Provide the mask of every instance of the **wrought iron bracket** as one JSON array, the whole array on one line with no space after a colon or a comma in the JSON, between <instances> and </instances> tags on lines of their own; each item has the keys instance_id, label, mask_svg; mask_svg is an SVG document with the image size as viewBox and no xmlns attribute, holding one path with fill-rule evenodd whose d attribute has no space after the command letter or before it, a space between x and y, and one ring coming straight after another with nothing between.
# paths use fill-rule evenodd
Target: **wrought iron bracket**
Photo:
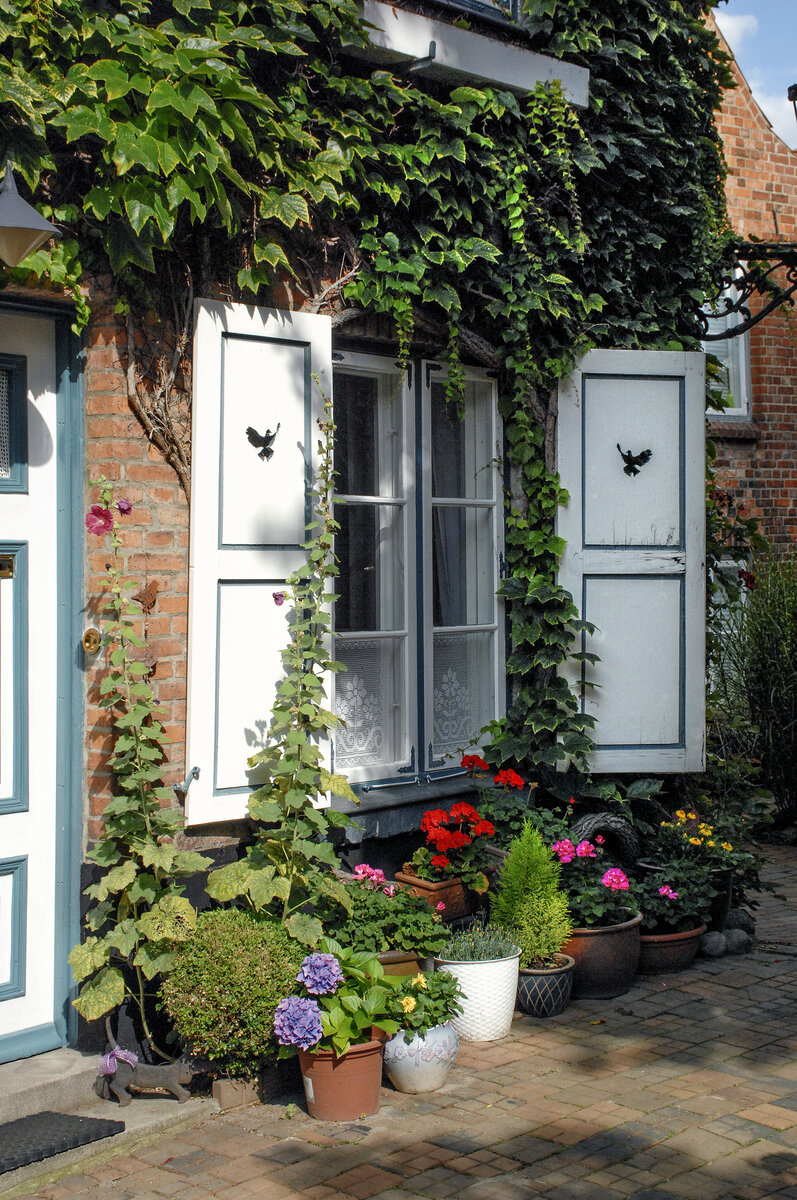
<instances>
[{"instance_id":1,"label":"wrought iron bracket","mask_svg":"<svg viewBox=\"0 0 797 1200\"><path fill-rule=\"evenodd\" d=\"M721 294L708 313L702 309L698 315L702 340L706 342L726 340L741 336L767 317L775 309L785 304L795 305L794 295L797 291L797 244L782 242L763 242L734 242L729 247L722 278ZM724 317L736 314L740 319L718 334L710 329L712 318ZM761 308L753 312L748 302L757 295L763 298ZM784 270L785 276L776 277Z\"/></svg>"}]
</instances>

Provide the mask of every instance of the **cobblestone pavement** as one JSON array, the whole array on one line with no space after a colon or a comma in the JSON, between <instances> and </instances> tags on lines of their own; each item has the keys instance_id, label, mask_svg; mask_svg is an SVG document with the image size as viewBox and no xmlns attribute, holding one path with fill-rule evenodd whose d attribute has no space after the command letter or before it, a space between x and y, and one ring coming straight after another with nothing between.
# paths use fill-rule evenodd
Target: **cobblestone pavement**
<instances>
[{"instance_id":1,"label":"cobblestone pavement","mask_svg":"<svg viewBox=\"0 0 797 1200\"><path fill-rule=\"evenodd\" d=\"M173 1196L183 1200L325 1200L330 1197L382 1200L515 1200L543 1195L558 1200L746 1200L797 1196L797 949L797 879L792 874L796 850L773 851L767 873L787 902L767 898L759 915L760 948L747 957L701 962L682 975L641 978L627 995L613 1001L575 1001L563 1016L544 1022L518 1016L510 1037L498 1043L464 1046L445 1090L427 1097L402 1096L385 1088L380 1113L360 1123L338 1126L314 1122L298 1107L275 1103L233 1111L40 1188L37 1196L124 1200Z\"/></svg>"}]
</instances>

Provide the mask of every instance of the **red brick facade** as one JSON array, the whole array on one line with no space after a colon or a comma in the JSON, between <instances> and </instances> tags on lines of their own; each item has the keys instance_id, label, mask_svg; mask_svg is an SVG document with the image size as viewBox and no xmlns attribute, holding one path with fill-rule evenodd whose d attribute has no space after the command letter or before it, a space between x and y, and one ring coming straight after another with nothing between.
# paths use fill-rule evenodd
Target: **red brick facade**
<instances>
[{"instance_id":1,"label":"red brick facade","mask_svg":"<svg viewBox=\"0 0 797 1200\"><path fill-rule=\"evenodd\" d=\"M751 420L730 419L712 422L712 433L716 440L721 481L748 513L757 517L767 538L783 548L797 537L797 309L776 310L750 332ZM736 63L731 64L739 87L726 93L718 120L729 170L726 189L731 223L739 237L797 243L797 152L790 150L771 128Z\"/></svg>"}]
</instances>

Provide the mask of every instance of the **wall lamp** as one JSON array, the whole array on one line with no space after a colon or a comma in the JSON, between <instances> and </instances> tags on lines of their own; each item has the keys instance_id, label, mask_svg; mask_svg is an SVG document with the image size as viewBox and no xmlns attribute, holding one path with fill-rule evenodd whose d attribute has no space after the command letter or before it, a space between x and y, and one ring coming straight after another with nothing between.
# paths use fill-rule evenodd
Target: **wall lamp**
<instances>
[{"instance_id":1,"label":"wall lamp","mask_svg":"<svg viewBox=\"0 0 797 1200\"><path fill-rule=\"evenodd\" d=\"M0 258L9 266L14 267L51 237L61 237L61 231L45 219L29 204L19 196L11 167L6 163L5 173L0 187Z\"/></svg>"}]
</instances>

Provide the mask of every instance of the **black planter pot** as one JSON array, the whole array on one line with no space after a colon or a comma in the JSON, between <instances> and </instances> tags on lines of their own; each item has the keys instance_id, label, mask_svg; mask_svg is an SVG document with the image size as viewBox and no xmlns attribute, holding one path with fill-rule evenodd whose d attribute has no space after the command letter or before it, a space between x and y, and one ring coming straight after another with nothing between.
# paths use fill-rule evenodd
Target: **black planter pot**
<instances>
[{"instance_id":1,"label":"black planter pot","mask_svg":"<svg viewBox=\"0 0 797 1200\"><path fill-rule=\"evenodd\" d=\"M546 969L521 969L519 973L517 1000L517 1005L524 1013L539 1018L552 1017L560 1014L568 1004L571 996L573 984L575 960L567 954L556 954L557 966Z\"/></svg>"}]
</instances>

